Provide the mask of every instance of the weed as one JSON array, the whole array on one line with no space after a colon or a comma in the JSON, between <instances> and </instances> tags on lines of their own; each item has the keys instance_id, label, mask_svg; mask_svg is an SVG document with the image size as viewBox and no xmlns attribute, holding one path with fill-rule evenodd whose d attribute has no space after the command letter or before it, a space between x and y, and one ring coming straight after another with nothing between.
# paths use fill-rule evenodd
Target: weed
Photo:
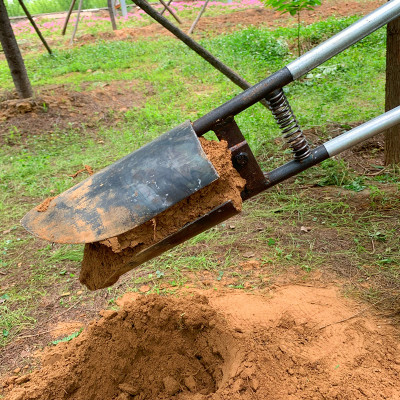
<instances>
[{"instance_id":1,"label":"weed","mask_svg":"<svg viewBox=\"0 0 400 400\"><path fill-rule=\"evenodd\" d=\"M59 343L69 342L70 341L75 338L78 337L83 330L82 327L80 330L69 335L61 339L55 340L50 343L52 345L56 345Z\"/></svg>"}]
</instances>

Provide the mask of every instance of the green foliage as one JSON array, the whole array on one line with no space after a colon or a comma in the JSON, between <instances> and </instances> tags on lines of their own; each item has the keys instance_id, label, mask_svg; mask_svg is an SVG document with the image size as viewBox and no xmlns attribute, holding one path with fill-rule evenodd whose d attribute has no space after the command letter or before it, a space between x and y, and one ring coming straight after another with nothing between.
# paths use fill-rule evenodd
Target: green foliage
<instances>
[{"instance_id":1,"label":"green foliage","mask_svg":"<svg viewBox=\"0 0 400 400\"><path fill-rule=\"evenodd\" d=\"M71 2L70 0L32 0L25 2L27 7L31 14L36 14L57 12L66 11L68 10ZM9 16L20 16L24 15L24 12L20 6L17 0L5 0L5 3ZM85 0L85 9L88 9L105 7L105 0ZM73 9L77 9L79 2L77 1Z\"/></svg>"},{"instance_id":2,"label":"green foliage","mask_svg":"<svg viewBox=\"0 0 400 400\"><path fill-rule=\"evenodd\" d=\"M275 10L280 12L284 14L288 13L293 16L299 13L303 10L313 10L315 6L320 5L322 1L318 0L263 0L264 4L275 9Z\"/></svg>"},{"instance_id":3,"label":"green foliage","mask_svg":"<svg viewBox=\"0 0 400 400\"><path fill-rule=\"evenodd\" d=\"M317 182L321 186L331 186L331 185L344 187L345 189L357 192L363 191L366 187L363 183L362 177L358 177L353 173L349 169L345 162L343 160L329 159L321 163L321 167L324 172L324 176Z\"/></svg>"},{"instance_id":4,"label":"green foliage","mask_svg":"<svg viewBox=\"0 0 400 400\"><path fill-rule=\"evenodd\" d=\"M69 335L61 339L55 340L50 343L53 345L57 345L58 343L67 342L68 342L77 337L78 337L83 330L83 328L80 329L80 330Z\"/></svg>"},{"instance_id":5,"label":"green foliage","mask_svg":"<svg viewBox=\"0 0 400 400\"><path fill-rule=\"evenodd\" d=\"M303 10L313 10L315 6L320 5L322 1L318 0L262 0L266 5L283 14L288 13L293 16L297 15L298 18L297 23L297 36L298 52L298 56L302 55L301 54L300 33L300 12Z\"/></svg>"},{"instance_id":6,"label":"green foliage","mask_svg":"<svg viewBox=\"0 0 400 400\"><path fill-rule=\"evenodd\" d=\"M24 233L18 223L24 213L45 198L61 192L76 183L69 175L87 164L97 170L143 145L186 119L195 120L242 91L181 43L166 36L155 40L96 42L73 48L55 48L55 57L27 51L26 62L31 78L40 94L40 85L71 85L73 90L92 91L115 81L126 81L134 100L126 103L127 111L122 111L110 101L110 112L94 127L81 130L54 128L53 132L27 136L14 127L3 133L4 143L0 150L0 232L7 232L0 247L1 261L0 287L7 287L7 296L0 297L0 345L8 343L20 332L36 323L33 317L44 296L73 292L82 252L82 246L56 245L48 246ZM241 257L242 247L262 245L266 264L280 266L299 265L307 272L337 255L337 249L319 245L315 249L307 234L299 230L302 225L315 229L319 224L330 231L337 229L347 247L340 254L341 260L347 258L357 265L365 261L386 269L388 280L400 275L392 273L400 264L398 252L398 228L379 211L383 209L399 209L399 195L386 191L385 186L399 185L399 178L388 170L377 176L365 177L351 171L344 161L328 160L321 166L317 166L296 177L296 184L283 184L245 204L246 213L235 221L236 228L221 225L200 235L132 272L129 284L134 288L143 283L151 284L153 291L171 291L175 289L161 289L161 282L170 282L175 287L182 286L188 278L184 271L191 270L191 277L206 270L223 280L232 277L234 264ZM307 77L288 86L287 95L303 129L316 128L317 143L332 136L332 126L342 129L367 120L384 111L385 33L384 27L310 73ZM293 57L289 50L297 37L296 27L274 29L250 27L237 32L201 38L201 44L242 75L251 83L255 83L290 62ZM279 138L280 133L270 114L261 105L255 105L237 116L237 122L265 171L270 171L288 159L289 155L281 150ZM331 18L303 28L304 43L314 46L355 21L357 17L339 19ZM345 196L365 196L371 208L363 214L356 214ZM0 60L0 87L11 88L12 82L5 60ZM341 194L331 200L311 196L314 191ZM330 188L315 190L314 184L340 186L353 192ZM96 296L103 301L105 292L87 294L90 300ZM372 238L376 247L375 253L366 254ZM22 39L33 42L33 35L24 32ZM246 277L241 281L234 283L235 287L243 287ZM358 242L345 240L350 233ZM254 216L254 228L248 229L249 223ZM356 195L366 185L369 190ZM371 187L371 181L376 182L376 188ZM63 304L67 305L69 300L63 298ZM108 23L103 30L110 30Z\"/></svg>"}]
</instances>

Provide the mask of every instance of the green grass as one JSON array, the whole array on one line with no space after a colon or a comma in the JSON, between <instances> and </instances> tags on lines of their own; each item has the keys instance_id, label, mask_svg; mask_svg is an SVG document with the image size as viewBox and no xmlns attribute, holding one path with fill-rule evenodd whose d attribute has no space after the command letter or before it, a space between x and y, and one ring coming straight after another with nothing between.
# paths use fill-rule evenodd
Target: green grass
<instances>
[{"instance_id":1,"label":"green grass","mask_svg":"<svg viewBox=\"0 0 400 400\"><path fill-rule=\"evenodd\" d=\"M130 108L121 115L110 110L109 118L120 118L112 127L100 124L96 130L56 129L50 134L27 137L12 129L6 135L12 145L6 143L0 150L0 232L4 232L0 244L0 268L1 296L8 295L0 305L2 334L1 345L8 343L27 327L32 327L40 314L38 306L46 296L71 292L70 298L60 298L59 305L67 309L77 297L79 265L83 246L51 245L30 236L18 225L24 213L45 198L61 192L78 182L67 176L87 164L98 170L148 142L186 119L194 120L240 92L238 88L182 44L172 38L142 39L138 41L100 41L74 48L56 47L54 57L33 52L26 55L26 65L36 91L44 86L65 83L77 90L84 90L84 83L90 82L94 85L115 80L134 81L139 92L152 87L143 105ZM365 298L374 298L398 285L400 270L398 222L386 209L398 210L400 183L398 171L386 170L383 174L367 177L349 168L346 160L335 159L297 176L293 182L271 191L246 204L243 216L230 229L229 222L200 235L127 275L121 289L114 288L87 295L87 302L94 302L108 293L111 303L125 289L139 290L141 285L150 285L151 291L170 293L196 279L201 282L205 275L218 281L231 280L230 286L237 288L262 288L273 282L275 276L293 267L306 275L327 264L353 285L375 278L378 285L365 291ZM330 137L329 127L333 122L343 126L369 119L383 112L385 59L385 30L381 29L286 89L288 97L301 124L305 129L317 127L322 141ZM296 58L292 53L297 28L281 28L273 31L263 28L250 27L234 33L201 39L201 44L254 84ZM275 140L280 134L270 114L260 105L256 105L237 116L237 121L264 169L269 170L291 158ZM355 17L338 20L332 18L303 28L303 47L314 45L349 25ZM246 249L253 251L264 268L259 274L241 270L240 263L244 262ZM11 89L13 85L3 59L0 63L0 87ZM303 191L298 188L317 185L328 194ZM302 226L311 228L311 235L300 230ZM357 201L362 201L366 208L359 209Z\"/></svg>"},{"instance_id":2,"label":"green grass","mask_svg":"<svg viewBox=\"0 0 400 400\"><path fill-rule=\"evenodd\" d=\"M31 14L48 13L68 10L71 2L68 0L54 0L50 1L46 0L30 0L26 5L29 10ZM24 15L24 12L20 5L15 1L5 0L5 4L8 12L10 16L19 16ZM101 0L85 0L84 5L85 9L99 8L107 6L105 2ZM76 2L74 9L77 10L79 2Z\"/></svg>"}]
</instances>

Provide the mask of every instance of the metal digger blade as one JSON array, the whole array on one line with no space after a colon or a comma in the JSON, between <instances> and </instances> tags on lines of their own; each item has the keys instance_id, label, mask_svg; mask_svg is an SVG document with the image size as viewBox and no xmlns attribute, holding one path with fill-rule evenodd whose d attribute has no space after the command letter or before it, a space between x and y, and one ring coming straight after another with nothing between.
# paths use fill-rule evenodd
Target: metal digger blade
<instances>
[{"instance_id":1,"label":"metal digger blade","mask_svg":"<svg viewBox=\"0 0 400 400\"><path fill-rule=\"evenodd\" d=\"M99 241L125 232L151 219L158 214L217 179L218 175L211 163L207 158L193 129L191 123L187 121L156 139L145 146L121 159L61 194L51 201L46 211L40 213L35 207L20 221L28 231L51 242L66 243L87 243Z\"/></svg>"}]
</instances>

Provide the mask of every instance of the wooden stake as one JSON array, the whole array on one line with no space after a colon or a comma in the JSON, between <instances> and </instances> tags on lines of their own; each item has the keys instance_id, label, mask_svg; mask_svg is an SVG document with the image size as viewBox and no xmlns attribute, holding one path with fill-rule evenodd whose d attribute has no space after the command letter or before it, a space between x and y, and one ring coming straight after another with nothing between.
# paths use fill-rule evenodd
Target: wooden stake
<instances>
[{"instance_id":1,"label":"wooden stake","mask_svg":"<svg viewBox=\"0 0 400 400\"><path fill-rule=\"evenodd\" d=\"M163 15L163 14L167 9L168 8L164 7L160 14ZM172 2L172 0L169 0L167 4L168 4L168 7Z\"/></svg>"},{"instance_id":2,"label":"wooden stake","mask_svg":"<svg viewBox=\"0 0 400 400\"><path fill-rule=\"evenodd\" d=\"M74 39L76 34L79 22L80 14L82 8L83 0L80 0L78 8L77 17L73 33L71 39L70 43L73 44Z\"/></svg>"},{"instance_id":3,"label":"wooden stake","mask_svg":"<svg viewBox=\"0 0 400 400\"><path fill-rule=\"evenodd\" d=\"M31 15L25 5L23 1L24 0L18 0L20 4L28 19L32 25L40 39L50 55L52 54L52 52L46 41L42 35L39 29L33 19Z\"/></svg>"},{"instance_id":4,"label":"wooden stake","mask_svg":"<svg viewBox=\"0 0 400 400\"><path fill-rule=\"evenodd\" d=\"M170 6L166 3L165 2L164 0L159 0L162 5L167 9L179 24L181 24L182 23L178 16L176 14Z\"/></svg>"},{"instance_id":5,"label":"wooden stake","mask_svg":"<svg viewBox=\"0 0 400 400\"><path fill-rule=\"evenodd\" d=\"M206 0L197 17L193 23L191 27L188 32L188 34L192 34L197 24L205 10L208 4L209 0Z\"/></svg>"},{"instance_id":6,"label":"wooden stake","mask_svg":"<svg viewBox=\"0 0 400 400\"><path fill-rule=\"evenodd\" d=\"M75 4L76 2L76 0L72 0L66 17L62 31L62 35L65 35L68 23L72 12Z\"/></svg>"},{"instance_id":7,"label":"wooden stake","mask_svg":"<svg viewBox=\"0 0 400 400\"><path fill-rule=\"evenodd\" d=\"M112 26L112 29L115 30L117 29L117 27L115 19L114 6L114 2L111 0L107 0L108 8L109 13Z\"/></svg>"}]
</instances>

